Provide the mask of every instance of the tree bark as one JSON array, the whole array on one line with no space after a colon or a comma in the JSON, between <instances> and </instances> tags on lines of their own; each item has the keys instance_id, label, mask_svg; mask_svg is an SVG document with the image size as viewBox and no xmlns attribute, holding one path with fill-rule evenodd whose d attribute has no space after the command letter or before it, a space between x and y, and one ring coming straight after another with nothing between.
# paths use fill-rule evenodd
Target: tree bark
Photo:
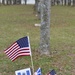
<instances>
[{"instance_id":1,"label":"tree bark","mask_svg":"<svg viewBox=\"0 0 75 75\"><path fill-rule=\"evenodd\" d=\"M62 5L62 0L60 0L60 5Z\"/></svg>"},{"instance_id":2,"label":"tree bark","mask_svg":"<svg viewBox=\"0 0 75 75\"><path fill-rule=\"evenodd\" d=\"M38 7L38 1L40 0L35 0L35 9L37 13Z\"/></svg>"},{"instance_id":3,"label":"tree bark","mask_svg":"<svg viewBox=\"0 0 75 75\"><path fill-rule=\"evenodd\" d=\"M71 0L71 6L73 6L73 0Z\"/></svg>"},{"instance_id":4,"label":"tree bark","mask_svg":"<svg viewBox=\"0 0 75 75\"><path fill-rule=\"evenodd\" d=\"M57 0L55 0L55 5L59 4L57 2Z\"/></svg>"},{"instance_id":5,"label":"tree bark","mask_svg":"<svg viewBox=\"0 0 75 75\"><path fill-rule=\"evenodd\" d=\"M68 5L68 0L66 0L66 5Z\"/></svg>"},{"instance_id":6,"label":"tree bark","mask_svg":"<svg viewBox=\"0 0 75 75\"><path fill-rule=\"evenodd\" d=\"M41 21L40 34L40 51L38 51L42 54L49 55L50 53L50 10L51 4L51 0L41 0Z\"/></svg>"},{"instance_id":7,"label":"tree bark","mask_svg":"<svg viewBox=\"0 0 75 75\"><path fill-rule=\"evenodd\" d=\"M25 0L25 6L27 4L27 0Z\"/></svg>"},{"instance_id":8,"label":"tree bark","mask_svg":"<svg viewBox=\"0 0 75 75\"><path fill-rule=\"evenodd\" d=\"M63 0L63 5L65 5L65 0Z\"/></svg>"}]
</instances>

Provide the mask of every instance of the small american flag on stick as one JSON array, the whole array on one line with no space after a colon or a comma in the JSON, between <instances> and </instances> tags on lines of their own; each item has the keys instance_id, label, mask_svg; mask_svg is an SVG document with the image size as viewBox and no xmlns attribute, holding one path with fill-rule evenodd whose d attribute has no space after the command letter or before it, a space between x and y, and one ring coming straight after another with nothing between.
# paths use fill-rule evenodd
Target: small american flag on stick
<instances>
[{"instance_id":1,"label":"small american flag on stick","mask_svg":"<svg viewBox=\"0 0 75 75\"><path fill-rule=\"evenodd\" d=\"M54 69L50 71L47 75L57 75L55 70Z\"/></svg>"},{"instance_id":2,"label":"small american flag on stick","mask_svg":"<svg viewBox=\"0 0 75 75\"><path fill-rule=\"evenodd\" d=\"M19 57L22 56L30 56L31 54L31 50L30 46L29 37L27 36L22 38L21 38L13 43L13 44L4 51L9 58L13 61Z\"/></svg>"}]
</instances>

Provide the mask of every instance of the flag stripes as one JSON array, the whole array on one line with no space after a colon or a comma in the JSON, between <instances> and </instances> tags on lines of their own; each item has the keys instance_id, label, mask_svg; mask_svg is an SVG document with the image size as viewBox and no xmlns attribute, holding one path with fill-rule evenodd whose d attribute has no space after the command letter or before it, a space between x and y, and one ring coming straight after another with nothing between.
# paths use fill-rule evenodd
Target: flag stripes
<instances>
[{"instance_id":1,"label":"flag stripes","mask_svg":"<svg viewBox=\"0 0 75 75\"><path fill-rule=\"evenodd\" d=\"M30 45L28 37L24 37L20 39L15 42L3 52L7 53L6 54L12 61L16 59L17 57L22 56L27 56L31 55L30 47L28 46L30 46L29 43Z\"/></svg>"}]
</instances>

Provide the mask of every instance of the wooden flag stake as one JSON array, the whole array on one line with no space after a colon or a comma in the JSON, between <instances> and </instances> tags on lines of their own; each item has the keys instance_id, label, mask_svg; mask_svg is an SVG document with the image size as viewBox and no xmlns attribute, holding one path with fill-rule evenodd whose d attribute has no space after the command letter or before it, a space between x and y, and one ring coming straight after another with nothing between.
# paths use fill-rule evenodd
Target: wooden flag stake
<instances>
[{"instance_id":1,"label":"wooden flag stake","mask_svg":"<svg viewBox=\"0 0 75 75\"><path fill-rule=\"evenodd\" d=\"M32 71L34 74L34 69L33 62L31 50L30 43L29 37L28 35L28 39L30 50L31 61L32 67Z\"/></svg>"}]
</instances>

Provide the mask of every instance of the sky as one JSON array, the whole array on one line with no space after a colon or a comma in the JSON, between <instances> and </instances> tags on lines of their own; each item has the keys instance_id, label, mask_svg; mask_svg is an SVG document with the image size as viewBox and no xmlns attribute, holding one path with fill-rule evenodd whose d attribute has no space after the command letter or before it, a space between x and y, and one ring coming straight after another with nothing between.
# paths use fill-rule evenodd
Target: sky
<instances>
[{"instance_id":1,"label":"sky","mask_svg":"<svg viewBox=\"0 0 75 75\"><path fill-rule=\"evenodd\" d=\"M27 0L27 4L34 4L35 2L35 0Z\"/></svg>"}]
</instances>

